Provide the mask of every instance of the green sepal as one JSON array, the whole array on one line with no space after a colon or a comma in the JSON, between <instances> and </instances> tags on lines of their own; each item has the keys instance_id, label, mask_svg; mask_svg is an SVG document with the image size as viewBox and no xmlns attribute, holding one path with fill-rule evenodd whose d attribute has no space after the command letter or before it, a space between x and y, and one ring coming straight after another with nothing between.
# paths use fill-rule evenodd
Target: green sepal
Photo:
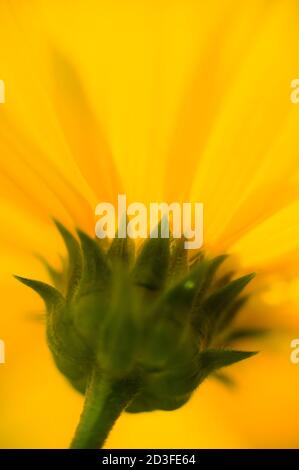
<instances>
[{"instance_id":1,"label":"green sepal","mask_svg":"<svg viewBox=\"0 0 299 470\"><path fill-rule=\"evenodd\" d=\"M83 266L82 273L77 294L77 297L99 290L103 290L107 285L110 275L110 270L106 260L106 256L96 241L80 230L76 230L80 239L83 258Z\"/></svg>"},{"instance_id":2,"label":"green sepal","mask_svg":"<svg viewBox=\"0 0 299 470\"><path fill-rule=\"evenodd\" d=\"M89 344L85 342L76 329L69 313L69 307L67 305L56 311L53 315L48 317L47 326L47 336L48 344L56 364L61 373L74 385L77 390L81 391L84 383L85 386L94 358L92 350Z\"/></svg>"},{"instance_id":3,"label":"green sepal","mask_svg":"<svg viewBox=\"0 0 299 470\"><path fill-rule=\"evenodd\" d=\"M124 263L124 265L130 268L133 264L135 256L135 245L133 240L129 237L122 238L118 238L117 232L109 248L107 255L112 264L118 265L120 263Z\"/></svg>"},{"instance_id":4,"label":"green sepal","mask_svg":"<svg viewBox=\"0 0 299 470\"><path fill-rule=\"evenodd\" d=\"M148 326L145 330L145 337L143 343L143 349L142 362L148 366L159 366L169 360L180 346L186 335L189 326L190 318L190 312L193 300L196 293L204 281L205 267L202 263L197 266L175 285L163 293L148 312L147 322Z\"/></svg>"},{"instance_id":5,"label":"green sepal","mask_svg":"<svg viewBox=\"0 0 299 470\"><path fill-rule=\"evenodd\" d=\"M244 289L247 285L253 278L255 275L253 272L252 274L246 275L231 282L227 285L219 289L214 293L210 295L203 305L203 309L207 316L211 316L215 318L223 311L228 308Z\"/></svg>"},{"instance_id":6,"label":"green sepal","mask_svg":"<svg viewBox=\"0 0 299 470\"><path fill-rule=\"evenodd\" d=\"M227 255L221 255L216 257L209 260L203 258L194 266L202 266L203 274L202 283L198 288L194 300L191 314L193 317L196 316L201 307L206 293L212 282L216 272L222 263L227 259Z\"/></svg>"},{"instance_id":7,"label":"green sepal","mask_svg":"<svg viewBox=\"0 0 299 470\"><path fill-rule=\"evenodd\" d=\"M154 291L163 289L165 283L167 278L170 255L170 243L169 238L157 237L159 238L149 238L144 243L137 259L132 273L134 281L141 286Z\"/></svg>"},{"instance_id":8,"label":"green sepal","mask_svg":"<svg viewBox=\"0 0 299 470\"><path fill-rule=\"evenodd\" d=\"M193 323L195 330L201 332L202 335L206 337L206 342L210 342L210 337L219 319L230 307L255 275L253 272L252 274L246 275L231 282L224 287L220 288L211 294L199 307L193 314L194 319Z\"/></svg>"},{"instance_id":9,"label":"green sepal","mask_svg":"<svg viewBox=\"0 0 299 470\"><path fill-rule=\"evenodd\" d=\"M188 263L188 253L184 245L186 240L183 237L179 239L173 239L171 246L170 258L169 269L169 277L168 281L171 283L177 282L181 278L187 274L189 270Z\"/></svg>"},{"instance_id":10,"label":"green sepal","mask_svg":"<svg viewBox=\"0 0 299 470\"><path fill-rule=\"evenodd\" d=\"M227 308L220 312L214 324L212 333L216 335L217 333L222 335L230 329L233 322L235 318L239 312L244 306L248 300L248 296L242 296L233 301Z\"/></svg>"},{"instance_id":11,"label":"green sepal","mask_svg":"<svg viewBox=\"0 0 299 470\"><path fill-rule=\"evenodd\" d=\"M79 393L84 394L86 389L91 371L92 370L93 362L90 358L74 357L70 354L68 350L62 349L58 351L56 348L51 347L51 337L48 332L47 336L48 338L49 347L51 351L53 359L57 368L60 372Z\"/></svg>"},{"instance_id":12,"label":"green sepal","mask_svg":"<svg viewBox=\"0 0 299 470\"><path fill-rule=\"evenodd\" d=\"M119 267L112 280L109 296L110 302L102 321L98 343L97 356L103 368L114 376L122 376L129 372L132 368L136 359L136 354L140 343L143 324L141 313L138 307L138 296L136 291L136 287L132 284L131 278Z\"/></svg>"},{"instance_id":13,"label":"green sepal","mask_svg":"<svg viewBox=\"0 0 299 470\"><path fill-rule=\"evenodd\" d=\"M109 304L108 293L108 289L106 290L102 290L94 291L78 297L71 308L71 315L73 323L79 335L82 336L92 349L96 349L100 336L100 330L103 323L104 316L106 315Z\"/></svg>"},{"instance_id":14,"label":"green sepal","mask_svg":"<svg viewBox=\"0 0 299 470\"><path fill-rule=\"evenodd\" d=\"M54 287L42 282L25 278L16 275L15 278L38 293L45 302L47 309L47 336L49 347L51 351L56 365L62 374L65 375L75 388L83 393L84 386L87 379L88 369L91 357L89 349L87 349L72 327L67 319L67 308L65 299Z\"/></svg>"},{"instance_id":15,"label":"green sepal","mask_svg":"<svg viewBox=\"0 0 299 470\"><path fill-rule=\"evenodd\" d=\"M203 290L207 289L210 285L217 271L225 260L228 258L228 255L220 255L210 260L206 260L208 264L206 274L205 282L203 286Z\"/></svg>"},{"instance_id":16,"label":"green sepal","mask_svg":"<svg viewBox=\"0 0 299 470\"><path fill-rule=\"evenodd\" d=\"M34 290L43 300L45 302L48 312L51 312L56 309L59 308L65 304L65 300L58 290L51 286L43 282L22 277L14 275L15 279Z\"/></svg>"},{"instance_id":17,"label":"green sepal","mask_svg":"<svg viewBox=\"0 0 299 470\"><path fill-rule=\"evenodd\" d=\"M78 242L74 236L58 221L54 219L54 222L58 230L64 241L68 254L68 262L67 288L66 299L70 301L74 295L80 282L82 273L82 259L80 246Z\"/></svg>"},{"instance_id":18,"label":"green sepal","mask_svg":"<svg viewBox=\"0 0 299 470\"><path fill-rule=\"evenodd\" d=\"M161 410L169 410L178 408L188 401L192 393L208 375L213 374L220 369L246 359L256 354L256 352L233 351L227 350L209 350L202 352L194 352L193 356L184 361L180 362L173 361L172 367L167 370L163 370L151 373L145 379L145 385L127 410L133 413L144 411Z\"/></svg>"},{"instance_id":19,"label":"green sepal","mask_svg":"<svg viewBox=\"0 0 299 470\"><path fill-rule=\"evenodd\" d=\"M240 361L248 358L256 354L256 352L251 352L224 350L207 350L194 355L193 360L187 361L179 367L174 365L172 369L163 373L156 374L156 377L152 377L148 386L149 390L154 392L158 396L180 396L192 393L209 374L223 367L228 366Z\"/></svg>"},{"instance_id":20,"label":"green sepal","mask_svg":"<svg viewBox=\"0 0 299 470\"><path fill-rule=\"evenodd\" d=\"M198 363L199 352L198 347L198 343L191 330L185 332L184 338L182 339L175 352L163 366L155 370L149 371L145 378L146 388L147 392L158 398L161 397L165 398L170 397L181 397L191 393L197 387L199 370Z\"/></svg>"},{"instance_id":21,"label":"green sepal","mask_svg":"<svg viewBox=\"0 0 299 470\"><path fill-rule=\"evenodd\" d=\"M108 293L111 272L107 262L106 256L97 241L93 239L83 232L79 230L77 232L80 239L83 259L83 265L82 276L72 305L70 314L79 335L82 336L90 348L95 348L98 341L103 317L106 313L109 298Z\"/></svg>"},{"instance_id":22,"label":"green sepal","mask_svg":"<svg viewBox=\"0 0 299 470\"><path fill-rule=\"evenodd\" d=\"M251 357L257 354L256 350L253 352L222 349L210 349L200 352L199 359L199 366L204 379L213 372L224 367L226 367Z\"/></svg>"}]
</instances>

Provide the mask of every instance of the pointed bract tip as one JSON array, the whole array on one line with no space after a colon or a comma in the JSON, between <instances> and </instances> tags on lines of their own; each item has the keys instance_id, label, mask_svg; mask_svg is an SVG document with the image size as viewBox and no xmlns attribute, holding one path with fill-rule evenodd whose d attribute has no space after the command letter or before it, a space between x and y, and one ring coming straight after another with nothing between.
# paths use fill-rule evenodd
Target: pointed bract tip
<instances>
[{"instance_id":1,"label":"pointed bract tip","mask_svg":"<svg viewBox=\"0 0 299 470\"><path fill-rule=\"evenodd\" d=\"M59 232L62 236L67 235L71 235L71 233L58 219L54 218L52 220L56 227Z\"/></svg>"},{"instance_id":2,"label":"pointed bract tip","mask_svg":"<svg viewBox=\"0 0 299 470\"><path fill-rule=\"evenodd\" d=\"M20 282L25 285L30 285L31 280L27 278L14 274L13 273L13 277Z\"/></svg>"},{"instance_id":3,"label":"pointed bract tip","mask_svg":"<svg viewBox=\"0 0 299 470\"><path fill-rule=\"evenodd\" d=\"M88 240L92 239L93 240L90 236L81 229L78 227L76 227L75 230L80 240Z\"/></svg>"},{"instance_id":4,"label":"pointed bract tip","mask_svg":"<svg viewBox=\"0 0 299 470\"><path fill-rule=\"evenodd\" d=\"M37 293L44 301L48 307L52 307L52 306L64 303L64 298L60 292L52 286L49 285L43 282L27 278L22 277L17 275L13 275L16 280L29 287Z\"/></svg>"},{"instance_id":5,"label":"pointed bract tip","mask_svg":"<svg viewBox=\"0 0 299 470\"><path fill-rule=\"evenodd\" d=\"M256 277L256 273L254 272L251 273L246 275L240 278L241 279L245 280L243 281L247 283L248 283Z\"/></svg>"}]
</instances>

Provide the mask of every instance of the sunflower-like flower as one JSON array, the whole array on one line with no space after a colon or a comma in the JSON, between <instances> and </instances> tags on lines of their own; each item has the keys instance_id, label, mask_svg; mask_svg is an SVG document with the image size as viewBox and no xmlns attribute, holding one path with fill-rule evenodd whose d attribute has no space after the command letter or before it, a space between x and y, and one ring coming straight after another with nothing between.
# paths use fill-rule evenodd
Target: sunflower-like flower
<instances>
[{"instance_id":1,"label":"sunflower-like flower","mask_svg":"<svg viewBox=\"0 0 299 470\"><path fill-rule=\"evenodd\" d=\"M76 320L76 326L58 345L48 340L58 367L79 392L87 391L86 371L91 381L90 358L104 370L114 371L113 380L118 379L121 359L127 379L134 368L145 373L126 383L135 386L121 407L131 411L138 398L137 389L149 392L144 375L154 377L166 364L149 370L153 352L180 343L188 365L193 342L184 343L193 310L186 311L184 328L165 328L149 319L177 286L192 287L194 281L187 278L213 266L224 252L232 254L219 268L201 300L205 302L239 282L248 272L258 272L247 304L242 293L234 301L240 308L230 330L219 332L214 321L196 330L197 354L214 361L227 350L261 350L255 357L231 367L239 388L226 389L215 380L206 380L185 405L172 412L123 413L105 444L110 447L297 447L298 371L289 361L290 341L298 335L299 171L298 107L289 100L291 80L298 77L298 6L291 0L237 2L224 0L171 2L79 0L75 2L2 0L0 6L0 79L5 80L6 102L0 105L0 121L1 297L0 336L5 342L7 363L0 366L0 447L67 447L82 408L82 397L58 374L44 341L43 326L26 318L44 319L44 307L36 295L16 284L12 272L49 283L49 277L35 255L50 263L56 291L24 279L50 301L46 318L63 319L49 299L59 300L60 309ZM130 201L203 202L205 209L204 257L188 262L188 272L165 278L163 289L151 290L131 280L141 255L129 256L128 262L114 263L112 253L94 244L94 209L100 201L116 202L117 195L125 193ZM106 289L96 302L107 299L101 325L83 323L96 317L80 314L87 311L77 281L83 282L86 244L101 254L102 266L108 265ZM63 249L51 218L61 221L60 232L78 248L68 256L71 265L79 259L75 277L67 287L67 269L59 270L59 256ZM85 370L72 372L56 355L55 348L67 345L72 341L74 350L87 347ZM251 338L246 344L225 342L240 339L245 320L250 329L267 328L279 332L262 341ZM142 344L113 342L110 334L121 334L122 325L109 323L113 317L132 320L130 337L142 339ZM120 299L123 289L138 315L128 318ZM152 397L144 404L156 410L165 407L164 388L157 393L159 404ZM158 340L159 334L182 334L181 341ZM210 375L231 384L226 374L216 371ZM168 273L176 244L172 240L169 250ZM81 242L75 234L74 227L79 227ZM193 296L192 288L180 293ZM189 383L178 378L175 385ZM148 352L141 360L140 350ZM80 338L70 336L78 330ZM125 316L116 315L119 307Z\"/></svg>"}]
</instances>

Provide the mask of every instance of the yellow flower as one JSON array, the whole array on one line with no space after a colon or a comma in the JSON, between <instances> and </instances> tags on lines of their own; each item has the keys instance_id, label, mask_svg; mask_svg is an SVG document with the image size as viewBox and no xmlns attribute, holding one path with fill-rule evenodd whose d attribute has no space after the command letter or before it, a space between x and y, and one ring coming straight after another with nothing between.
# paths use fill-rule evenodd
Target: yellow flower
<instances>
[{"instance_id":1,"label":"yellow flower","mask_svg":"<svg viewBox=\"0 0 299 470\"><path fill-rule=\"evenodd\" d=\"M186 406L175 412L122 416L107 442L107 447L297 447L295 415L299 412L297 368L289 361L290 343L299 327L296 315L299 237L298 162L299 141L297 127L299 109L289 99L291 80L298 76L297 55L298 8L292 0L238 2L234 0L188 1L87 0L74 2L53 0L19 2L2 0L0 7L0 74L6 85L6 103L0 105L1 259L1 299L0 336L6 343L7 363L0 366L0 447L66 447L76 425L83 401L68 385L55 369L45 344L43 326L30 320L43 309L42 303L12 279L11 273L29 273L30 277L48 280L34 254L43 254L50 263L58 264L63 248L50 220L53 215L71 228L76 225L92 233L94 228L93 210L98 201L113 201L123 190L131 201L202 201L205 206L205 247L215 253L228 251L235 256L241 272L258 271L261 288L243 313L254 323L277 327L286 333L259 342L260 356L234 368L238 388L232 391L211 380L205 383Z\"/></svg>"}]
</instances>

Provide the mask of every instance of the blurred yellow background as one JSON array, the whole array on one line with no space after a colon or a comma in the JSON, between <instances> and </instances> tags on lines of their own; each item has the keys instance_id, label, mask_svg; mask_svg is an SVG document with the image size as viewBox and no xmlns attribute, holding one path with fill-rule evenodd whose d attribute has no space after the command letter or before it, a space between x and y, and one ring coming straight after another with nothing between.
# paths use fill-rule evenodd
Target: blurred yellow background
<instances>
[{"instance_id":1,"label":"blurred yellow background","mask_svg":"<svg viewBox=\"0 0 299 470\"><path fill-rule=\"evenodd\" d=\"M64 249L51 221L53 215L71 228L77 225L93 234L94 208L99 201L114 201L118 193L125 192L131 201L199 201L205 204L205 247L212 252L228 251L235 256L241 271L257 271L256 295L244 313L252 322L275 328L274 335L247 347L262 351L258 356L232 368L238 387L230 390L212 380L205 382L187 405L178 411L122 416L107 441L107 447L117 448L278 447L298 447L297 418L299 414L299 367L290 363L290 341L299 335L298 290L299 232L299 140L298 135L299 107L290 102L290 81L299 77L298 44L299 8L296 0L212 0L208 2L193 0L0 0L0 78L6 82L6 104L0 104L0 253L0 337L6 344L6 364L0 366L0 448L67 447L77 423L83 402L55 369L44 339L44 326L39 316L44 306L36 295L12 279L13 273L47 281L47 277L35 254L41 254L57 266Z\"/></svg>"}]
</instances>

